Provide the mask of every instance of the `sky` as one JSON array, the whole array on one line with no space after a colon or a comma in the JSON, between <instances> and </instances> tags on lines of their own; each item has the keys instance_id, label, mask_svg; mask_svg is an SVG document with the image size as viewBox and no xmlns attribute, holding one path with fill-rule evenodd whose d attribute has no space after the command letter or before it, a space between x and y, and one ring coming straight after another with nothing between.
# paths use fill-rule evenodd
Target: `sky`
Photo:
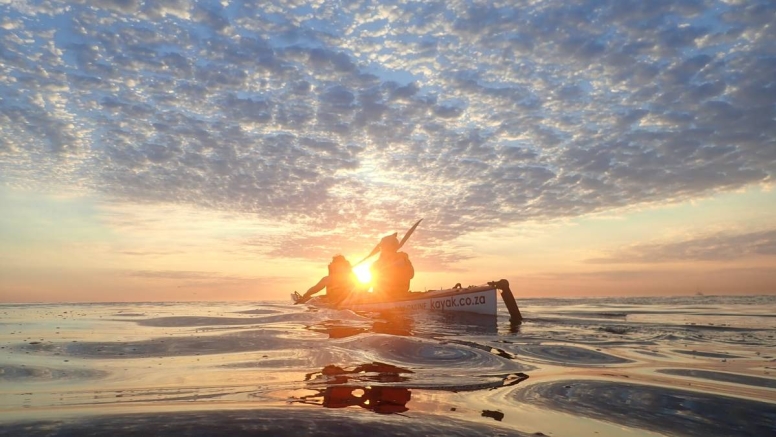
<instances>
[{"instance_id":1,"label":"sky","mask_svg":"<svg viewBox=\"0 0 776 437\"><path fill-rule=\"evenodd\" d=\"M142 1L136 0L0 1L0 302L248 300L281 300L318 282L335 253L358 261L387 233L403 234L417 219L424 219L404 248L415 266L414 291L506 278L519 297L558 297L776 293L776 3L770 0L394 1Z\"/></svg>"}]
</instances>

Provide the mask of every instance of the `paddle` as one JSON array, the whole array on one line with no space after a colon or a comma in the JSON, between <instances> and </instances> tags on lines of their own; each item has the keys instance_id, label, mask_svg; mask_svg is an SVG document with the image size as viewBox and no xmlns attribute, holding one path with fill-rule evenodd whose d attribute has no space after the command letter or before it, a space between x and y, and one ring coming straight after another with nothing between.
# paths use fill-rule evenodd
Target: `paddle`
<instances>
[{"instance_id":1,"label":"paddle","mask_svg":"<svg viewBox=\"0 0 776 437\"><path fill-rule=\"evenodd\" d=\"M291 294L291 297L294 302L293 304L296 305L305 303L311 299L312 299L313 295L307 295L309 296L301 295L298 292L294 291L295 292Z\"/></svg>"},{"instance_id":2,"label":"paddle","mask_svg":"<svg viewBox=\"0 0 776 437\"><path fill-rule=\"evenodd\" d=\"M400 242L397 250L401 248L405 244L412 234L417 227L423 219L420 219L409 229ZM359 265L370 258L376 254L380 251L380 244L378 243L369 255L353 265L354 267ZM393 234L396 235L396 233Z\"/></svg>"},{"instance_id":3,"label":"paddle","mask_svg":"<svg viewBox=\"0 0 776 437\"><path fill-rule=\"evenodd\" d=\"M409 229L400 242L397 248L397 250L401 248L408 240L423 219L420 219ZM301 304L306 302L312 298L312 295L307 296L298 294L295 290L291 295L292 300L294 301L294 305ZM355 267L362 263L373 256L380 251L380 243L374 248L372 252L363 259L352 265Z\"/></svg>"},{"instance_id":4,"label":"paddle","mask_svg":"<svg viewBox=\"0 0 776 437\"><path fill-rule=\"evenodd\" d=\"M411 227L400 242L400 243L397 250L401 248L406 242L420 223L423 219L420 219Z\"/></svg>"}]
</instances>

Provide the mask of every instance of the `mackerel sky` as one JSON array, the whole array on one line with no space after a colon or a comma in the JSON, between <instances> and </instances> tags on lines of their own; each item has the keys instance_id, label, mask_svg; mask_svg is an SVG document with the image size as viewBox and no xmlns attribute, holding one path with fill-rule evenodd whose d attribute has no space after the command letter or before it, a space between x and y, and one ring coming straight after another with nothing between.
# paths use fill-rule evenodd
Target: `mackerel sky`
<instances>
[{"instance_id":1,"label":"mackerel sky","mask_svg":"<svg viewBox=\"0 0 776 437\"><path fill-rule=\"evenodd\" d=\"M737 217L658 241L636 238L581 255L578 262L599 269L629 262L630 267L658 262L705 262L757 257L760 273L773 276L776 254L776 225L768 224L776 157L776 1L642 1L279 1L38 1L0 0L0 183L9 207L39 195L88 200L97 212L86 215L115 230L119 209L182 210L251 222L250 229L228 240L250 256L324 264L334 252L363 256L380 235L403 230L422 217L411 254L422 270L475 272L464 263L483 255L472 241L477 236L637 211L677 208L721 196L751 196L740 207L757 216L756 224ZM133 277L205 273L171 267L158 261L134 264ZM10 218L0 222L0 236L9 242L22 224ZM20 290L17 280L3 284L7 290Z\"/></svg>"}]
</instances>

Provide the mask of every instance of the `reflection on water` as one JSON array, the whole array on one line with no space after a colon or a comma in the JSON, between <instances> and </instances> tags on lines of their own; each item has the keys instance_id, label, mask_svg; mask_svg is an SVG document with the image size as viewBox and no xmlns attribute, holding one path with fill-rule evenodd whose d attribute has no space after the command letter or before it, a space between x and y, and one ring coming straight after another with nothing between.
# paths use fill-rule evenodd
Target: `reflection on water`
<instances>
[{"instance_id":1,"label":"reflection on water","mask_svg":"<svg viewBox=\"0 0 776 437\"><path fill-rule=\"evenodd\" d=\"M334 339L352 337L364 333L370 332L369 328L344 325L340 325L337 320L333 322L324 322L318 325L310 326L306 328L312 331L327 334L329 338Z\"/></svg>"},{"instance_id":2,"label":"reflection on water","mask_svg":"<svg viewBox=\"0 0 776 437\"><path fill-rule=\"evenodd\" d=\"M376 319L372 325L371 332L375 333L400 336L412 336L413 335L414 322L411 315L399 313L383 313L380 318Z\"/></svg>"},{"instance_id":3,"label":"reflection on water","mask_svg":"<svg viewBox=\"0 0 776 437\"><path fill-rule=\"evenodd\" d=\"M328 365L319 372L311 373L305 376L308 386L315 394L292 398L289 402L295 402L319 405L328 408L340 408L356 406L383 414L402 413L409 410L406 406L412 396L409 389L402 387L395 387L380 385L362 385L366 383L390 383L403 382L409 380L401 374L411 374L413 371L388 364L375 362L358 366L351 370L346 370L334 365Z\"/></svg>"},{"instance_id":4,"label":"reflection on water","mask_svg":"<svg viewBox=\"0 0 776 437\"><path fill-rule=\"evenodd\" d=\"M730 298L701 297L681 299L538 300L521 303L525 319L519 330L511 328L505 308L495 317L430 312L357 314L350 311L307 308L288 304L195 304L0 305L0 435L120 435L122 429L150 435L167 425L185 435L201 435L207 430L222 434L247 435L263 426L270 435L297 435L288 423L304 423L309 434L343 434L343 426L360 435L587 435L595 437L673 435L768 435L776 416L776 319L772 315L776 298Z\"/></svg>"},{"instance_id":5,"label":"reflection on water","mask_svg":"<svg viewBox=\"0 0 776 437\"><path fill-rule=\"evenodd\" d=\"M498 319L488 315L447 312L411 313L391 311L385 311L378 313L369 313L367 320L342 320L338 319L326 320L307 326L309 330L326 334L331 338L344 338L367 333L400 336L438 337L465 333L471 335L496 335L498 331ZM512 333L519 332L519 327L509 327Z\"/></svg>"},{"instance_id":6,"label":"reflection on water","mask_svg":"<svg viewBox=\"0 0 776 437\"><path fill-rule=\"evenodd\" d=\"M304 379L312 384L344 384L352 381L359 382L401 382L409 380L401 374L410 374L414 373L410 370L384 363L375 362L368 364L360 365L349 371L335 365L327 365L320 372L308 373Z\"/></svg>"},{"instance_id":7,"label":"reflection on water","mask_svg":"<svg viewBox=\"0 0 776 437\"><path fill-rule=\"evenodd\" d=\"M367 333L383 334L399 336L413 336L414 320L412 316L405 313L389 312L376 314L374 319L370 320L368 324L360 323L354 323L353 321L331 320L326 320L321 323L308 326L307 329L316 332L325 333L332 339L349 337Z\"/></svg>"},{"instance_id":8,"label":"reflection on water","mask_svg":"<svg viewBox=\"0 0 776 437\"><path fill-rule=\"evenodd\" d=\"M316 393L291 397L290 402L295 402L319 405L329 408L341 408L351 406L356 406L380 413L396 413L408 411L407 404L411 397L410 389L416 387L416 382L409 376L415 374L412 370L380 362L375 362L356 366L350 371L335 365L327 365L321 371L306 374L304 379L307 383L307 388ZM502 375L500 381L472 386L460 385L431 387L427 385L423 387L427 390L444 390L452 392L473 391L513 386L528 379L529 375L522 373Z\"/></svg>"},{"instance_id":9,"label":"reflection on water","mask_svg":"<svg viewBox=\"0 0 776 437\"><path fill-rule=\"evenodd\" d=\"M327 408L342 408L356 406L382 414L396 414L408 411L406 405L412 396L410 390L400 387L379 386L375 387L353 386L333 386L322 389L317 389L318 393L314 395L303 396L292 402L314 403Z\"/></svg>"}]
</instances>

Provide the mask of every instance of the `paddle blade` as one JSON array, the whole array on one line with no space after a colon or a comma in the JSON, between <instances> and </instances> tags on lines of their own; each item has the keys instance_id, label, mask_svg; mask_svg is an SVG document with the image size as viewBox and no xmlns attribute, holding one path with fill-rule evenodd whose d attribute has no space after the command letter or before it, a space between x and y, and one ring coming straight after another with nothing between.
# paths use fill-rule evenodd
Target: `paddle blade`
<instances>
[{"instance_id":1,"label":"paddle blade","mask_svg":"<svg viewBox=\"0 0 776 437\"><path fill-rule=\"evenodd\" d=\"M375 247L369 255L368 255L364 258L353 265L353 267L355 267L359 265L376 254L380 251L380 246L379 244L375 246Z\"/></svg>"},{"instance_id":2,"label":"paddle blade","mask_svg":"<svg viewBox=\"0 0 776 437\"><path fill-rule=\"evenodd\" d=\"M401 248L406 242L420 223L424 219L420 219L411 227L400 242L397 250ZM380 251L380 244L378 243L369 255L364 258L353 265L353 267L356 267L376 254Z\"/></svg>"},{"instance_id":3,"label":"paddle blade","mask_svg":"<svg viewBox=\"0 0 776 437\"><path fill-rule=\"evenodd\" d=\"M301 295L297 292L295 290L295 292L291 294L292 300L294 301L294 305L301 304L303 304L307 302L313 298L313 296L311 295Z\"/></svg>"},{"instance_id":4,"label":"paddle blade","mask_svg":"<svg viewBox=\"0 0 776 437\"><path fill-rule=\"evenodd\" d=\"M400 243L398 247L400 249L406 242L410 237L415 230L423 219L420 219L412 226L404 236Z\"/></svg>"}]
</instances>

